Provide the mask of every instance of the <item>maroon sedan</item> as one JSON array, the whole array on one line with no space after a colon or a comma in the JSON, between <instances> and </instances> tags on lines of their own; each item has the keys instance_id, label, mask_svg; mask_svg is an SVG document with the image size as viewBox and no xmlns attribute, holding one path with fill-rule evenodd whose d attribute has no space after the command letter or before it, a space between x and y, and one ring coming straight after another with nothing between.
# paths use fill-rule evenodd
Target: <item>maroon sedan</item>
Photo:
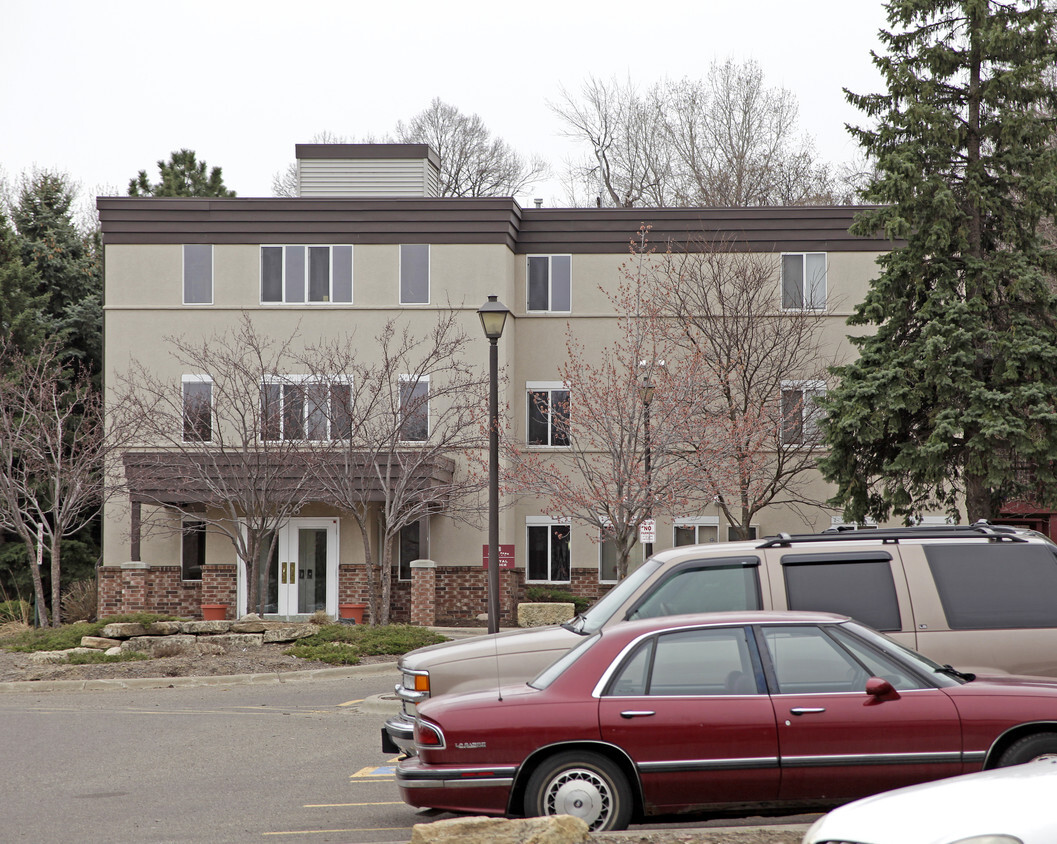
<instances>
[{"instance_id":1,"label":"maroon sedan","mask_svg":"<svg viewBox=\"0 0 1057 844\"><path fill-rule=\"evenodd\" d=\"M891 788L1021 762L1057 752L1057 681L1050 678L974 677L934 663L849 618L823 613L740 612L663 618L622 624L587 638L528 684L498 687L490 692L444 695L422 702L414 733L419 756L400 761L396 775L403 799L413 806L479 814L522 816L573 814L596 830L625 828L633 818L674 813L775 814L825 808Z\"/></svg>"}]
</instances>

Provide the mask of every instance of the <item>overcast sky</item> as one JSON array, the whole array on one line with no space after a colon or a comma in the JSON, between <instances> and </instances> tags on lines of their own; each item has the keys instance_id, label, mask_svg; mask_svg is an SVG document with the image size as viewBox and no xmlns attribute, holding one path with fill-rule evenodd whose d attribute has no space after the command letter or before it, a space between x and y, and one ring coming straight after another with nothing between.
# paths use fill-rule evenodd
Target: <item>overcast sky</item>
<instances>
[{"instance_id":1,"label":"overcast sky","mask_svg":"<svg viewBox=\"0 0 1057 844\"><path fill-rule=\"evenodd\" d=\"M524 154L540 154L557 170L575 150L547 105L560 99L562 87L575 92L587 76L629 78L643 88L662 78L705 77L712 60L758 60L770 85L787 87L799 98L801 130L812 136L823 158L836 162L856 157L843 125L862 122L861 115L845 103L841 87L862 93L882 90L869 54L885 21L881 0L668 0L652 3L617 0L531 0L523 4L481 0L367 2L363 0L278 2L271 0L0 0L0 174L10 182L32 167L65 170L88 194L125 195L129 179L143 168L156 180L156 161L185 146L222 171L226 185L243 197L271 195L272 176L294 160L294 146L325 130L352 138L386 133L438 97L465 112L479 114L490 129ZM556 182L538 185L522 203L537 195L554 205L563 198Z\"/></svg>"}]
</instances>

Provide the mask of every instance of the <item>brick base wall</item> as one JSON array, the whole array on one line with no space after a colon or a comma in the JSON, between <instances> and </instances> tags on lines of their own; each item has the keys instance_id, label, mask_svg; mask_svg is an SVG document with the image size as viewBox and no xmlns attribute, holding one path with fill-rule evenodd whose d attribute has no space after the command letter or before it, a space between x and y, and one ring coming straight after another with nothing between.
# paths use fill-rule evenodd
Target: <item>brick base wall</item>
<instances>
[{"instance_id":1,"label":"brick base wall","mask_svg":"<svg viewBox=\"0 0 1057 844\"><path fill-rule=\"evenodd\" d=\"M152 566L145 564L102 566L98 571L99 614L103 616L134 612L152 612L199 618L202 603L227 604L233 616L237 597L236 565L232 564L204 564L202 581L182 581L180 566ZM479 626L478 616L487 614L487 570L482 567L439 566L428 570L433 576L432 621L425 621L430 616L425 606L429 593L415 591L412 581L399 581L394 568L389 619L396 623ZM526 587L523 570L500 570L500 623L503 627L517 625L517 604L525 602ZM366 603L368 594L366 570L360 565L340 565L337 603ZM572 569L570 583L553 585L593 601L605 594L613 585L598 583L596 568ZM427 569L414 569L418 576Z\"/></svg>"}]
</instances>

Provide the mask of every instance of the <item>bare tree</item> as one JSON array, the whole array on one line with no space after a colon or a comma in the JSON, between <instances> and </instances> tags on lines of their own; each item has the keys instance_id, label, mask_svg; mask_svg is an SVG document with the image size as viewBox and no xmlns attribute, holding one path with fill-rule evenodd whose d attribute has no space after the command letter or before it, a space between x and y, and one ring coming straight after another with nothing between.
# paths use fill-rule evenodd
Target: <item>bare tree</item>
<instances>
[{"instance_id":1,"label":"bare tree","mask_svg":"<svg viewBox=\"0 0 1057 844\"><path fill-rule=\"evenodd\" d=\"M95 518L106 494L103 478L104 458L122 432L118 431L109 438L104 431L101 395L92 387L88 372L65 369L56 342L46 342L36 354L25 354L4 340L0 344L0 527L18 535L26 546L39 610L44 627L50 624L40 571L34 562L39 531L50 557L52 626L61 624L61 582L62 540L78 532Z\"/></svg>"},{"instance_id":2,"label":"bare tree","mask_svg":"<svg viewBox=\"0 0 1057 844\"><path fill-rule=\"evenodd\" d=\"M549 174L549 166L539 157L524 158L504 140L493 136L477 114L467 115L454 106L435 97L428 107L405 122L399 121L394 132L400 143L426 143L438 153L441 164L441 192L443 196L465 197L513 196Z\"/></svg>"},{"instance_id":3,"label":"bare tree","mask_svg":"<svg viewBox=\"0 0 1057 844\"><path fill-rule=\"evenodd\" d=\"M341 427L348 436L313 443L315 483L328 499L353 516L361 534L368 579L371 624L389 624L394 549L402 530L434 514L459 522L477 524L482 512L481 493L487 480L472 462L485 444L487 374L468 362L472 341L459 326L459 312L450 308L438 312L434 325L419 330L392 318L360 349L350 337L317 345L307 351L303 364L322 381L331 373L347 373L354 388L349 407L330 423ZM376 558L374 552L378 536L381 540Z\"/></svg>"},{"instance_id":4,"label":"bare tree","mask_svg":"<svg viewBox=\"0 0 1057 844\"><path fill-rule=\"evenodd\" d=\"M174 363L193 380L167 379L134 360L116 384L115 406L140 433L143 450L124 455L124 470L131 493L144 503L163 509L170 515L154 528L178 531L183 516L205 524L207 530L229 538L248 575L248 607L263 612L264 598L260 585L267 582L277 532L308 500L319 500L309 479L309 461L304 448L304 420L288 409L319 399L301 379L286 375L295 361L290 348L298 333L280 342L266 338L246 314L233 330L194 342L181 337L166 337ZM279 404L285 389L289 403L284 417ZM347 395L333 400L347 402Z\"/></svg>"},{"instance_id":5,"label":"bare tree","mask_svg":"<svg viewBox=\"0 0 1057 844\"><path fill-rule=\"evenodd\" d=\"M674 320L667 324L675 344L700 356L708 381L719 388L709 396L715 417L725 418L729 441L736 446L731 460L718 461L707 451L697 450L695 457L706 483L704 489L717 503L733 531L748 537L755 514L769 505L823 505L808 495L807 484L814 476L821 442L814 399L824 391L828 368L838 362L822 337L826 311L795 300L783 309L779 296L777 259L744 251L736 241L690 243L678 251L669 251L657 279L658 293Z\"/></svg>"},{"instance_id":6,"label":"bare tree","mask_svg":"<svg viewBox=\"0 0 1057 844\"><path fill-rule=\"evenodd\" d=\"M568 183L583 186L594 182L602 205L694 206L730 206L833 203L837 197L836 182L828 165L818 159L810 139L797 133L798 107L795 96L786 89L766 86L760 66L751 60L742 64L729 60L713 64L706 80L662 81L641 94L634 85L588 78L578 99L563 91L564 102L551 107L567 126L567 135L581 140L591 149L592 164L571 167Z\"/></svg>"},{"instance_id":7,"label":"bare tree","mask_svg":"<svg viewBox=\"0 0 1057 844\"><path fill-rule=\"evenodd\" d=\"M598 529L599 535L613 540L618 555L617 576L627 575L629 557L644 518L680 511L700 495L700 463L686 459L693 445L721 460L728 450L720 438L726 431L705 412L710 386L702 379L701 358L692 347L678 348L666 330L650 266L649 248L644 228L622 270L623 278L615 290L602 289L620 316L616 338L602 348L587 349L569 329L566 336L567 353L557 372L566 389L532 397L531 415L552 430L549 443L534 437L531 422L526 444L507 442L508 462L505 485L510 492L543 497L551 515L571 518ZM566 452L532 450L533 444L569 446Z\"/></svg>"},{"instance_id":8,"label":"bare tree","mask_svg":"<svg viewBox=\"0 0 1057 844\"><path fill-rule=\"evenodd\" d=\"M551 104L551 109L567 125L565 136L585 141L591 149L586 161L570 165L565 180L566 187L574 197L585 194L600 205L621 207L669 205L670 201L667 191L671 182L671 149L664 134L664 116L659 87L641 94L631 81L605 80L589 77L582 87L578 98L562 88L563 103Z\"/></svg>"}]
</instances>

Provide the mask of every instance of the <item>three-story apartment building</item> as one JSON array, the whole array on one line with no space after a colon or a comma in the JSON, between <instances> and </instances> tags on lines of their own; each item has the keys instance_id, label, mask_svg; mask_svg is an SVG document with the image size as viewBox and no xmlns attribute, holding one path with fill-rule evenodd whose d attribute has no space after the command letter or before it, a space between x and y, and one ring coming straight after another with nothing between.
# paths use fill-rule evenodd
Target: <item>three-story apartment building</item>
<instances>
[{"instance_id":1,"label":"three-story apartment building","mask_svg":"<svg viewBox=\"0 0 1057 844\"><path fill-rule=\"evenodd\" d=\"M355 334L362 339L394 317L411 332L428 332L438 312L454 309L467 332L481 337L472 365L485 368L488 350L475 313L488 296L495 295L513 312L499 345L505 411L512 434L533 449L560 452L564 445L538 407L576 401L557 374L568 330L588 349L603 347L618 317L608 296L640 226L649 225L654 243L731 242L773 264L775 308L808 308L826 315L820 326L830 347L847 350L845 319L864 294L887 242L848 234L856 207L654 208L522 208L513 198L437 198L438 159L428 147L415 145L298 145L299 198L99 198L105 254L105 377L111 406L133 364L182 395L184 435L207 451L221 421L211 414L218 399L210 373L183 368L173 346L201 346L248 321L261 336L289 339L303 351L321 339ZM217 508L216 492L194 483L171 461L157 461L158 443L140 442L110 467L128 490L105 506L101 610L146 609L196 615L202 603L225 603L235 615L247 611L248 574L229 538L194 515ZM364 547L348 511L309 489L277 529L271 579L263 581L266 613L290 617L365 599ZM602 594L616 579L612 548L598 540L597 529L550 515L538 500L510 497L500 512L500 543L514 552L501 582L507 614L527 584L559 586L591 598ZM484 530L469 527L438 509L402 532L393 564L393 619L411 620L412 574L428 567L437 621L471 620L485 610ZM260 434L278 440L325 439L333 433L314 419L311 386L289 388L292 372L260 390L274 402L274 432ZM694 512L659 518L654 548L731 538L717 508L706 504ZM830 510L777 507L763 509L753 527L760 534L823 529L833 523ZM430 437L429 379L418 377L406 393L422 399L412 440ZM826 385L789 383L789 398L802 404ZM466 471L465 466L438 461L436 478ZM816 478L815 495L823 501L827 488Z\"/></svg>"}]
</instances>

